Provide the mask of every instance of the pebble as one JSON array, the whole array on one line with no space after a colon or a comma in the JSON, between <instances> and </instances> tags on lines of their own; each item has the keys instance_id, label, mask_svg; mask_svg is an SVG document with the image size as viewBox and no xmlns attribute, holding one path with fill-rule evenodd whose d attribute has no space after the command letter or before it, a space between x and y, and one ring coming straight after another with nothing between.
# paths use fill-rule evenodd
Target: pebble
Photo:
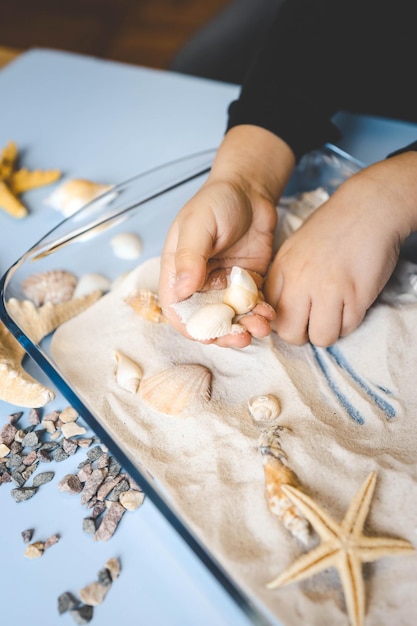
<instances>
[{"instance_id":1,"label":"pebble","mask_svg":"<svg viewBox=\"0 0 417 626\"><path fill-rule=\"evenodd\" d=\"M17 432L17 431L16 427L9 423L4 425L0 432L0 443L5 444L8 446L12 443L14 439Z\"/></svg>"},{"instance_id":2,"label":"pebble","mask_svg":"<svg viewBox=\"0 0 417 626\"><path fill-rule=\"evenodd\" d=\"M74 422L76 421L78 417L78 413L73 407L69 406L64 409L59 415L59 419L60 419L62 423L69 423Z\"/></svg>"},{"instance_id":3,"label":"pebble","mask_svg":"<svg viewBox=\"0 0 417 626\"><path fill-rule=\"evenodd\" d=\"M11 490L11 494L14 499L17 503L27 500L34 496L37 493L38 489L36 488L30 488L20 487Z\"/></svg>"},{"instance_id":4,"label":"pebble","mask_svg":"<svg viewBox=\"0 0 417 626\"><path fill-rule=\"evenodd\" d=\"M97 574L98 581L102 586L107 586L111 585L112 581L112 577L110 571L105 567L104 566Z\"/></svg>"},{"instance_id":5,"label":"pebble","mask_svg":"<svg viewBox=\"0 0 417 626\"><path fill-rule=\"evenodd\" d=\"M15 412L13 413L8 416L8 420L10 424L14 424L18 422L19 420L23 415L23 411L18 411L20 412Z\"/></svg>"},{"instance_id":6,"label":"pebble","mask_svg":"<svg viewBox=\"0 0 417 626\"><path fill-rule=\"evenodd\" d=\"M86 433L86 428L77 424L76 422L72 421L66 423L63 423L61 430L64 435L65 438L75 437L73 436L81 435Z\"/></svg>"},{"instance_id":7,"label":"pebble","mask_svg":"<svg viewBox=\"0 0 417 626\"><path fill-rule=\"evenodd\" d=\"M52 454L54 461L59 462L61 462L69 458L69 455L63 449L59 447L60 448L55 449Z\"/></svg>"},{"instance_id":8,"label":"pebble","mask_svg":"<svg viewBox=\"0 0 417 626\"><path fill-rule=\"evenodd\" d=\"M39 541L32 544L29 544L25 552L25 557L32 559L36 558L40 558L43 554L44 550L44 542Z\"/></svg>"},{"instance_id":9,"label":"pebble","mask_svg":"<svg viewBox=\"0 0 417 626\"><path fill-rule=\"evenodd\" d=\"M10 453L10 449L6 444L2 443L0 445L0 458L4 458L5 457Z\"/></svg>"},{"instance_id":10,"label":"pebble","mask_svg":"<svg viewBox=\"0 0 417 626\"><path fill-rule=\"evenodd\" d=\"M78 445L76 441L70 439L64 438L62 442L62 446L64 451L69 455L74 455L78 449Z\"/></svg>"},{"instance_id":11,"label":"pebble","mask_svg":"<svg viewBox=\"0 0 417 626\"><path fill-rule=\"evenodd\" d=\"M33 431L27 433L21 442L23 447L31 447L33 448L40 444L40 442L39 435L37 431Z\"/></svg>"},{"instance_id":12,"label":"pebble","mask_svg":"<svg viewBox=\"0 0 417 626\"><path fill-rule=\"evenodd\" d=\"M46 550L60 541L60 535L56 534L52 534L45 542L44 545L44 550Z\"/></svg>"},{"instance_id":13,"label":"pebble","mask_svg":"<svg viewBox=\"0 0 417 626\"><path fill-rule=\"evenodd\" d=\"M58 611L60 615L66 612L71 609L73 609L79 605L79 602L71 592L66 591L61 594L58 598Z\"/></svg>"},{"instance_id":14,"label":"pebble","mask_svg":"<svg viewBox=\"0 0 417 626\"><path fill-rule=\"evenodd\" d=\"M95 520L91 517L86 517L85 519L84 517L82 524L82 528L85 533L93 535L95 533L96 529L96 525Z\"/></svg>"},{"instance_id":15,"label":"pebble","mask_svg":"<svg viewBox=\"0 0 417 626\"><path fill-rule=\"evenodd\" d=\"M81 492L83 488L83 486L80 480L77 475L71 474L66 474L58 483L58 487L60 491L72 494L77 494Z\"/></svg>"},{"instance_id":16,"label":"pebble","mask_svg":"<svg viewBox=\"0 0 417 626\"><path fill-rule=\"evenodd\" d=\"M110 573L111 577L113 581L117 579L119 577L121 570L121 565L119 559L112 557L106 562L105 567Z\"/></svg>"},{"instance_id":17,"label":"pebble","mask_svg":"<svg viewBox=\"0 0 417 626\"><path fill-rule=\"evenodd\" d=\"M89 450L88 449L87 455L88 459L92 462L93 462L103 455L103 451L101 447L97 445Z\"/></svg>"},{"instance_id":18,"label":"pebble","mask_svg":"<svg viewBox=\"0 0 417 626\"><path fill-rule=\"evenodd\" d=\"M33 425L37 425L40 424L40 410L36 408L34 408L30 410L28 418L29 423Z\"/></svg>"},{"instance_id":19,"label":"pebble","mask_svg":"<svg viewBox=\"0 0 417 626\"><path fill-rule=\"evenodd\" d=\"M97 581L94 582L81 589L79 593L81 599L85 604L93 606L97 606L103 602L110 588L110 585L105 586L101 584Z\"/></svg>"},{"instance_id":20,"label":"pebble","mask_svg":"<svg viewBox=\"0 0 417 626\"><path fill-rule=\"evenodd\" d=\"M27 529L21 532L21 533L24 543L28 543L30 542L32 538L34 533L34 529Z\"/></svg>"},{"instance_id":21,"label":"pebble","mask_svg":"<svg viewBox=\"0 0 417 626\"><path fill-rule=\"evenodd\" d=\"M77 624L82 625L88 623L92 620L93 616L93 607L89 605L83 605L74 609L70 609L69 613Z\"/></svg>"},{"instance_id":22,"label":"pebble","mask_svg":"<svg viewBox=\"0 0 417 626\"><path fill-rule=\"evenodd\" d=\"M116 502L111 502L110 506L106 512L103 518L99 527L94 536L95 540L102 541L108 541L113 535L122 517L126 510L120 503Z\"/></svg>"},{"instance_id":23,"label":"pebble","mask_svg":"<svg viewBox=\"0 0 417 626\"><path fill-rule=\"evenodd\" d=\"M143 492L131 489L120 494L119 500L122 505L126 510L131 511L137 510L143 503L145 496Z\"/></svg>"},{"instance_id":24,"label":"pebble","mask_svg":"<svg viewBox=\"0 0 417 626\"><path fill-rule=\"evenodd\" d=\"M105 478L105 473L103 469L95 469L85 482L83 490L81 496L81 504L86 505L91 498L95 495L98 489L104 480Z\"/></svg>"},{"instance_id":25,"label":"pebble","mask_svg":"<svg viewBox=\"0 0 417 626\"><path fill-rule=\"evenodd\" d=\"M37 474L34 478L32 483L33 487L38 487L45 484L53 480L55 474L52 470L48 472L44 472Z\"/></svg>"}]
</instances>

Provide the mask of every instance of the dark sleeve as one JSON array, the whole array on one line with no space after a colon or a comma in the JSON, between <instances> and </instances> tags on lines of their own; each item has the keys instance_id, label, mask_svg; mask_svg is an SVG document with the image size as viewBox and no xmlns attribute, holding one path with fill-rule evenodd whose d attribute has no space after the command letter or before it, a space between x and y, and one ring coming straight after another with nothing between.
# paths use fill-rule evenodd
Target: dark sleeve
<instances>
[{"instance_id":1,"label":"dark sleeve","mask_svg":"<svg viewBox=\"0 0 417 626\"><path fill-rule=\"evenodd\" d=\"M289 144L298 159L304 153L329 141L335 141L340 134L330 120L337 108L331 89L334 64L330 56L328 29L335 14L327 0L287 0L281 7L261 49L242 87L239 99L231 104L229 111L228 129L240 124L254 124L270 130ZM337 5L339 0L331 0ZM334 20L339 23L340 17Z\"/></svg>"}]
</instances>

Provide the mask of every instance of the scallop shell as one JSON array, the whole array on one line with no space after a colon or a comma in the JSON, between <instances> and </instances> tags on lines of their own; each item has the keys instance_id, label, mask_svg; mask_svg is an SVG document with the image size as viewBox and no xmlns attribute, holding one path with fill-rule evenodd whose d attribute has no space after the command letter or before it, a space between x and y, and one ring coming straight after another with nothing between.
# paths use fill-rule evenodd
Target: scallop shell
<instances>
[{"instance_id":1,"label":"scallop shell","mask_svg":"<svg viewBox=\"0 0 417 626\"><path fill-rule=\"evenodd\" d=\"M253 397L249 399L248 406L251 416L256 423L270 423L277 419L281 410L281 405L279 400L274 394L267 394Z\"/></svg>"},{"instance_id":2,"label":"scallop shell","mask_svg":"<svg viewBox=\"0 0 417 626\"><path fill-rule=\"evenodd\" d=\"M140 237L136 234L132 232L125 232L115 235L110 242L114 255L119 258L129 260L137 259L142 254L142 243Z\"/></svg>"},{"instance_id":3,"label":"scallop shell","mask_svg":"<svg viewBox=\"0 0 417 626\"><path fill-rule=\"evenodd\" d=\"M213 339L226 335L232 332L232 321L235 315L234 310L226 304L220 303L207 304L199 308L191 315L186 324L186 329L189 335L195 339L201 341Z\"/></svg>"},{"instance_id":4,"label":"scallop shell","mask_svg":"<svg viewBox=\"0 0 417 626\"><path fill-rule=\"evenodd\" d=\"M166 320L162 312L157 294L147 289L139 289L141 290L136 290L127 295L125 299L126 303L130 305L139 316L145 319L156 323L165 322Z\"/></svg>"},{"instance_id":5,"label":"scallop shell","mask_svg":"<svg viewBox=\"0 0 417 626\"><path fill-rule=\"evenodd\" d=\"M69 217L85 205L111 190L115 186L96 183L85 179L72 179L63 183L53 191L51 195L44 201L45 204L61 212L65 217ZM106 203L113 199L115 195L109 194L106 198Z\"/></svg>"},{"instance_id":6,"label":"scallop shell","mask_svg":"<svg viewBox=\"0 0 417 626\"><path fill-rule=\"evenodd\" d=\"M259 294L257 286L251 275L244 269L237 266L234 266L231 271L229 278L229 284L224 293L223 302L233 308L236 314L240 315L247 313L253 309L259 301Z\"/></svg>"},{"instance_id":7,"label":"scallop shell","mask_svg":"<svg viewBox=\"0 0 417 626\"><path fill-rule=\"evenodd\" d=\"M139 393L144 403L157 412L173 416L180 415L197 403L209 401L211 394L211 373L209 369L199 364L178 364L157 373L142 381L139 389Z\"/></svg>"},{"instance_id":8,"label":"scallop shell","mask_svg":"<svg viewBox=\"0 0 417 626\"><path fill-rule=\"evenodd\" d=\"M61 270L51 270L30 275L22 281L21 287L24 296L33 302L36 306L40 306L48 302L57 303L67 301L72 298L77 282L77 277L69 271Z\"/></svg>"},{"instance_id":9,"label":"scallop shell","mask_svg":"<svg viewBox=\"0 0 417 626\"><path fill-rule=\"evenodd\" d=\"M310 537L310 531L308 522L299 512L282 490L282 485L291 485L299 488L300 486L296 475L292 470L277 459L268 455L264 460L265 490L267 503L270 510L283 524L286 529L304 544L308 544Z\"/></svg>"},{"instance_id":10,"label":"scallop shell","mask_svg":"<svg viewBox=\"0 0 417 626\"><path fill-rule=\"evenodd\" d=\"M81 276L76 286L73 294L73 298L80 297L86 295L95 291L107 292L110 288L111 284L109 279L102 274L94 273L87 273Z\"/></svg>"},{"instance_id":11,"label":"scallop shell","mask_svg":"<svg viewBox=\"0 0 417 626\"><path fill-rule=\"evenodd\" d=\"M116 367L115 370L115 377L116 381L120 387L134 394L137 393L143 373L142 368L134 361L121 352L116 350L113 355Z\"/></svg>"}]
</instances>

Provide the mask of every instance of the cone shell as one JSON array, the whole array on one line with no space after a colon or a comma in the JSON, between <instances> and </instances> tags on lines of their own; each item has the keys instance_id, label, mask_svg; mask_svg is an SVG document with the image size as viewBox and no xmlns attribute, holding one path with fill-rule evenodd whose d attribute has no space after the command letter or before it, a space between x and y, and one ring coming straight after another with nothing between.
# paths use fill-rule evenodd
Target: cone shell
<instances>
[{"instance_id":1,"label":"cone shell","mask_svg":"<svg viewBox=\"0 0 417 626\"><path fill-rule=\"evenodd\" d=\"M188 320L186 325L186 329L189 335L193 338L200 341L209 340L226 335L232 332L232 321L235 314L234 310L226 304L220 302L204 305L195 311Z\"/></svg>"},{"instance_id":2,"label":"cone shell","mask_svg":"<svg viewBox=\"0 0 417 626\"><path fill-rule=\"evenodd\" d=\"M157 373L142 381L139 389L139 393L144 403L152 409L163 414L177 416L187 412L189 408L210 399L211 391L211 373L209 369L199 364L178 364Z\"/></svg>"},{"instance_id":3,"label":"cone shell","mask_svg":"<svg viewBox=\"0 0 417 626\"><path fill-rule=\"evenodd\" d=\"M137 393L143 373L142 368L134 361L118 350L114 352L115 372L115 377L116 381L120 387L134 394Z\"/></svg>"},{"instance_id":4,"label":"cone shell","mask_svg":"<svg viewBox=\"0 0 417 626\"><path fill-rule=\"evenodd\" d=\"M300 488L299 482L294 472L279 460L271 456L266 456L264 462L265 486L265 491L267 503L270 510L284 525L293 535L303 543L307 544L309 540L309 526L307 521L285 495L282 490L282 485L291 485Z\"/></svg>"},{"instance_id":5,"label":"cone shell","mask_svg":"<svg viewBox=\"0 0 417 626\"><path fill-rule=\"evenodd\" d=\"M278 418L281 410L281 405L279 400L274 394L268 394L253 397L249 399L248 404L249 411L253 419L257 423L270 423Z\"/></svg>"},{"instance_id":6,"label":"cone shell","mask_svg":"<svg viewBox=\"0 0 417 626\"><path fill-rule=\"evenodd\" d=\"M147 289L141 289L128 294L125 300L127 304L129 304L139 316L145 319L156 323L165 322L166 320L162 312L157 294Z\"/></svg>"},{"instance_id":7,"label":"cone shell","mask_svg":"<svg viewBox=\"0 0 417 626\"><path fill-rule=\"evenodd\" d=\"M36 273L29 276L23 280L21 286L24 296L30 300L37 306L41 306L47 302L57 303L67 301L72 298L77 282L77 277L70 272L63 270L51 270L51 271Z\"/></svg>"},{"instance_id":8,"label":"cone shell","mask_svg":"<svg viewBox=\"0 0 417 626\"><path fill-rule=\"evenodd\" d=\"M229 284L224 293L223 302L233 308L236 314L243 314L247 313L253 309L259 301L259 295L257 286L251 275L245 270L237 266L234 266L231 271L229 278Z\"/></svg>"}]
</instances>

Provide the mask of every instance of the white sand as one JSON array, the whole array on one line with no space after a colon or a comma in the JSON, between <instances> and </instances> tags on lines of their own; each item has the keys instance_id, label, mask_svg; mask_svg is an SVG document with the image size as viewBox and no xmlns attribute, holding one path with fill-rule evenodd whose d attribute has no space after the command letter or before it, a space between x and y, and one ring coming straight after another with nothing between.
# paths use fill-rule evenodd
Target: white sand
<instances>
[{"instance_id":1,"label":"white sand","mask_svg":"<svg viewBox=\"0 0 417 626\"><path fill-rule=\"evenodd\" d=\"M360 328L352 335L338 342L335 356L322 349L288 347L274 335L241 350L205 346L183 338L167 324L155 324L139 318L123 298L134 286L156 289L159 260L150 260L133 272L125 282L78 317L62 326L53 337L52 353L61 371L124 451L153 476L178 513L245 591L266 607L286 626L347 626L348 620L337 572L329 570L302 583L267 591L265 584L285 569L304 549L269 511L265 501L262 457L257 449L259 430L249 415L246 402L252 396L274 392L283 402L279 423L285 427L280 439L290 465L300 479L303 489L340 521L351 499L371 470L377 470L377 486L366 525L367 534L404 538L417 546L417 332L417 302L413 301L396 307L381 303L372 308ZM211 401L196 407L185 418L162 415L147 409L140 397L119 388L114 379L113 351L117 349L141 364L145 378L175 363L198 363L209 367L213 376ZM365 566L366 626L414 626L417 618L417 555L385 558ZM324 375L323 368L346 401L338 399ZM352 373L336 363L341 353Z\"/></svg>"}]
</instances>

